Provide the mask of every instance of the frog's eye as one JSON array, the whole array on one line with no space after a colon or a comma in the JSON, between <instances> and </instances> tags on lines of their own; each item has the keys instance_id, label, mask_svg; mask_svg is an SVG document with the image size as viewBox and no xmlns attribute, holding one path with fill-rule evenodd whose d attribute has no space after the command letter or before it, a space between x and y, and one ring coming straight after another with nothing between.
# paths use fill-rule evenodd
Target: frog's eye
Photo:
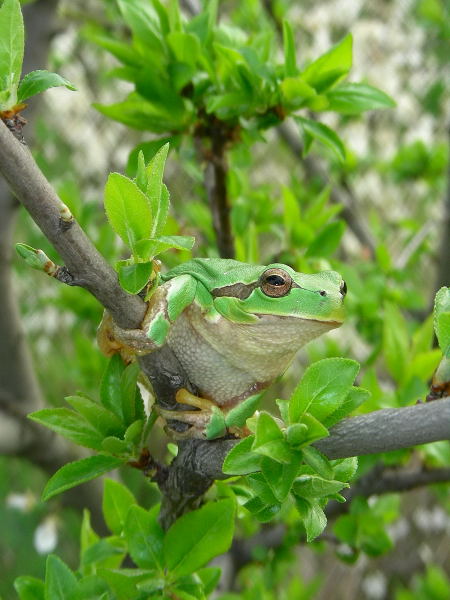
<instances>
[{"instance_id":1,"label":"frog's eye","mask_svg":"<svg viewBox=\"0 0 450 600\"><path fill-rule=\"evenodd\" d=\"M292 279L286 271L278 268L265 270L260 279L260 287L264 294L270 297L281 297L288 294L292 286Z\"/></svg>"}]
</instances>

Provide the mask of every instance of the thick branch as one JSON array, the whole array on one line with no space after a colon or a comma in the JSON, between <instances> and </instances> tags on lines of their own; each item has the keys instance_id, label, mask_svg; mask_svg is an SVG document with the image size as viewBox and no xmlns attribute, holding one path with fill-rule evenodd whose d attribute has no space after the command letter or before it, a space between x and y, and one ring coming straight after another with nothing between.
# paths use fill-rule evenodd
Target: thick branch
<instances>
[{"instance_id":1,"label":"thick branch","mask_svg":"<svg viewBox=\"0 0 450 600\"><path fill-rule=\"evenodd\" d=\"M74 219L67 221L62 218L64 206L59 198L36 164L29 150L17 141L4 124L0 121L0 171L19 200L25 207L42 231L62 257L67 267L77 283L85 288L99 300L103 306L109 310L118 324L125 328L134 328L139 326L145 313L145 305L139 297L129 295L120 287L116 274L97 250Z\"/></svg>"},{"instance_id":2,"label":"thick branch","mask_svg":"<svg viewBox=\"0 0 450 600\"><path fill-rule=\"evenodd\" d=\"M330 459L334 459L380 453L437 441L450 439L450 397L423 404L396 409L384 409L344 420L330 430L330 436L313 444ZM174 483L175 487L183 486L183 480L189 481L189 471L196 477L200 474L211 482L215 479L223 479L227 477L222 471L223 460L228 452L237 442L236 440L219 440L212 442L194 440L181 447L179 454L172 464L173 468L184 473L184 479L177 478ZM178 489L175 493L182 496L184 490Z\"/></svg>"}]
</instances>

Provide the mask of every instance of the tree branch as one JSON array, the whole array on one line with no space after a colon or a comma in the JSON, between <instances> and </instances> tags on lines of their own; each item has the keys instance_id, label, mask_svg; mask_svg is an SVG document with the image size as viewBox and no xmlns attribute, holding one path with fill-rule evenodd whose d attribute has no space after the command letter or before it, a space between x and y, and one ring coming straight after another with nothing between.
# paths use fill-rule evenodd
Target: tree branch
<instances>
[{"instance_id":1,"label":"tree branch","mask_svg":"<svg viewBox=\"0 0 450 600\"><path fill-rule=\"evenodd\" d=\"M450 397L428 403L396 409L384 409L344 420L330 430L330 436L312 444L331 459L345 458L390 451L436 441L450 439ZM165 497L163 504L162 517L163 523L167 526L182 513L186 505L194 505L197 500L195 496L196 492L204 493L214 481L230 477L222 472L222 465L226 455L239 440L221 439L214 441L192 440L180 445L179 453L172 463L169 475L163 486ZM184 498L183 510L177 503Z\"/></svg>"}]
</instances>

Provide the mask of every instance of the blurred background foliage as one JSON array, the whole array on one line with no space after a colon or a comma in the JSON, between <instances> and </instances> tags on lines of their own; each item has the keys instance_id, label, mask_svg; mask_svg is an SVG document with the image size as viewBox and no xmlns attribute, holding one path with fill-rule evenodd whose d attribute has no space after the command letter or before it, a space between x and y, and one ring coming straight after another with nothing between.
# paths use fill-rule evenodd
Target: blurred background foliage
<instances>
[{"instance_id":1,"label":"blurred background foliage","mask_svg":"<svg viewBox=\"0 0 450 600\"><path fill-rule=\"evenodd\" d=\"M396 108L353 115L307 110L303 116L316 117L338 133L347 151L343 162L329 146L315 142L306 158L302 151L310 142L293 122L265 130L248 127L229 149L227 181L237 259L257 263L286 262L298 270L312 272L332 267L342 273L348 286L346 327L302 350L288 374L266 394L265 404L269 409L274 398L287 396L307 362L330 356L350 356L363 364L359 383L373 393L360 412L412 404L427 394L428 382L441 356L433 347L432 323L429 317L434 295L450 268L442 263L442 233L445 216L448 156L450 20L445 0L393 0L374 3L367 0L296 1L231 0L218 3L224 37L272 40L278 62L282 62L282 19L288 20L294 35L298 64L304 67L351 31L353 38L353 64L350 79L379 87L396 101ZM196 235L192 256L219 256L205 188L203 168L192 136L129 128L92 107L121 102L133 89L116 60L99 43L99 35L127 44L130 35L114 3L98 0L60 1L48 65L75 83L79 91L52 90L45 94L29 127L34 130L33 153L44 172L101 252L114 263L125 251L106 223L102 207L103 186L110 171L133 173L137 146L149 156L169 137L173 147L166 170L166 182L171 192L172 212L166 234ZM450 530L448 485L432 489L353 502L350 512L337 518L327 530L328 540L297 548L298 532L295 526L277 550L253 549L253 560L238 574L244 595L227 594L224 598L344 598L447 599L450 595ZM48 405L60 405L64 396L79 390L95 395L105 360L93 343L102 308L83 290L56 285L16 260L16 289L39 380ZM26 567L27 573L41 576L46 553L54 549L70 565L76 564L79 516L55 502L44 505L39 501L44 476L19 459L0 459L0 512L3 532L0 541L0 595L11 599L11 580ZM440 442L420 448L360 459L359 475L376 464L445 466L450 463L450 443ZM54 259L55 253L24 212L18 223L16 239L42 249ZM124 478L141 502L148 507L156 498L154 490L139 474L126 472ZM190 258L191 252L172 251L162 256L167 268ZM360 558L346 545L346 538L358 527ZM239 528L243 537L255 533L256 524L243 518ZM197 3L185 2L182 14L190 17ZM161 440L155 440L154 452L163 457Z\"/></svg>"}]
</instances>

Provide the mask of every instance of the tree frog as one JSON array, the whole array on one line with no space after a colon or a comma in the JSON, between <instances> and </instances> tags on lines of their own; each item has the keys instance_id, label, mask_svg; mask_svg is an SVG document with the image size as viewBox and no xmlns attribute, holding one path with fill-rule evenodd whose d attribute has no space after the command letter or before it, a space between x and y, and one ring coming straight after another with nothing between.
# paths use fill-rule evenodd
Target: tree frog
<instances>
[{"instance_id":1,"label":"tree frog","mask_svg":"<svg viewBox=\"0 0 450 600\"><path fill-rule=\"evenodd\" d=\"M179 412L158 409L163 418L185 422L190 426L184 437L213 438L242 425L254 411L260 393L285 371L300 347L323 333L340 326L344 317L343 302L347 286L337 271L326 271L316 274L301 274L284 264L257 266L229 259L192 259L161 275L162 283L152 295L140 330L120 330L109 317L103 320L99 335L100 346L108 354L124 350L137 355L147 354L167 344L176 356L192 384L200 391L200 398L183 389L177 392L176 401L193 409Z\"/></svg>"}]
</instances>

